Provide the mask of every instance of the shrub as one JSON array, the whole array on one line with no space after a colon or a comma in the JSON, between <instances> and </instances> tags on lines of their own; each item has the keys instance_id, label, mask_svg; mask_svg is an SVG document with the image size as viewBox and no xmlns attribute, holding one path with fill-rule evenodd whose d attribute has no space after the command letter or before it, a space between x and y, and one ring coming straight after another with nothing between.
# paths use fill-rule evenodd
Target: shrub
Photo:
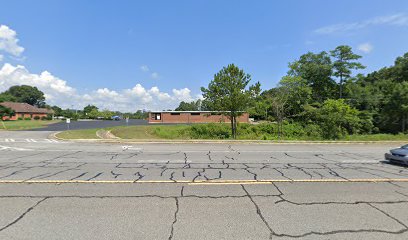
<instances>
[{"instance_id":1,"label":"shrub","mask_svg":"<svg viewBox=\"0 0 408 240\"><path fill-rule=\"evenodd\" d=\"M231 134L231 132L230 128L228 124L216 123L211 123L209 124L200 124L192 125L190 129L190 134L191 138L200 139L213 139L211 138L220 139L225 139L230 138Z\"/></svg>"},{"instance_id":2,"label":"shrub","mask_svg":"<svg viewBox=\"0 0 408 240\"><path fill-rule=\"evenodd\" d=\"M31 120L31 118L30 117L26 117L26 118L23 119L25 120Z\"/></svg>"},{"instance_id":3,"label":"shrub","mask_svg":"<svg viewBox=\"0 0 408 240\"><path fill-rule=\"evenodd\" d=\"M34 118L32 119L36 120L40 120L40 116L34 116Z\"/></svg>"},{"instance_id":4,"label":"shrub","mask_svg":"<svg viewBox=\"0 0 408 240\"><path fill-rule=\"evenodd\" d=\"M22 117L18 117L18 120L23 120L23 118Z\"/></svg>"},{"instance_id":5,"label":"shrub","mask_svg":"<svg viewBox=\"0 0 408 240\"><path fill-rule=\"evenodd\" d=\"M47 116L43 116L42 115L41 120L49 120Z\"/></svg>"}]
</instances>

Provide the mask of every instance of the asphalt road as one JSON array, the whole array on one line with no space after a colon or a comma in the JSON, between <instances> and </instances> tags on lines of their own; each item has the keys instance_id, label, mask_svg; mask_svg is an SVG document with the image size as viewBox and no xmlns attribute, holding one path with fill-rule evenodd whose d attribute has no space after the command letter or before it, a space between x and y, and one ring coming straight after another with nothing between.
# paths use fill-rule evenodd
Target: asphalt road
<instances>
[{"instance_id":1,"label":"asphalt road","mask_svg":"<svg viewBox=\"0 0 408 240\"><path fill-rule=\"evenodd\" d=\"M86 121L72 121L69 125L69 129L72 130L86 129L103 128L113 127L120 126L125 126L130 125L128 126L141 125L148 125L148 122L145 120L133 119L129 119L129 120L128 124L125 120L116 121L112 120L108 120ZM61 122L53 124L51 124L43 128L32 129L31 131L64 131L68 129L67 123L65 121L61 121Z\"/></svg>"},{"instance_id":2,"label":"asphalt road","mask_svg":"<svg viewBox=\"0 0 408 240\"><path fill-rule=\"evenodd\" d=\"M136 145L64 142L47 139L49 132L0 132L0 239L329 239L408 239L408 167L393 165L383 161L383 154L396 145L376 144L365 145L315 144L157 144L140 144Z\"/></svg>"}]
</instances>

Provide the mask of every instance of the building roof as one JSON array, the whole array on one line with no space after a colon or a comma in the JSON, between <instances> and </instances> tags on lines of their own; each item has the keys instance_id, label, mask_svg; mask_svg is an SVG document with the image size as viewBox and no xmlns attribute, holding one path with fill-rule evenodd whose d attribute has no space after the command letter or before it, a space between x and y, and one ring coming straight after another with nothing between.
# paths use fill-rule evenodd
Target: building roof
<instances>
[{"instance_id":1,"label":"building roof","mask_svg":"<svg viewBox=\"0 0 408 240\"><path fill-rule=\"evenodd\" d=\"M7 102L2 102L0 105L12 109L14 112L19 113L39 113L48 114L53 113L53 110L51 110L44 108L39 108L26 103Z\"/></svg>"},{"instance_id":2,"label":"building roof","mask_svg":"<svg viewBox=\"0 0 408 240\"><path fill-rule=\"evenodd\" d=\"M151 111L151 113L227 113L231 111L229 111ZM236 111L239 112L246 112L244 111Z\"/></svg>"}]
</instances>

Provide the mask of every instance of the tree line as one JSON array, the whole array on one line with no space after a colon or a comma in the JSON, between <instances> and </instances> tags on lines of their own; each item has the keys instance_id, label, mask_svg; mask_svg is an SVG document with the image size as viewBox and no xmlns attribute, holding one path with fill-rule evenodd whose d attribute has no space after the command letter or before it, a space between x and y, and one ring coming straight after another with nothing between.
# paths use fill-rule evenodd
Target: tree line
<instances>
[{"instance_id":1,"label":"tree line","mask_svg":"<svg viewBox=\"0 0 408 240\"><path fill-rule=\"evenodd\" d=\"M284 135L284 126L292 124L301 125L310 132L326 139L338 139L350 134L397 133L406 133L408 128L408 53L396 59L392 66L386 67L365 75L357 72L365 67L359 61L362 57L355 54L350 46L342 45L330 51L324 51L316 53L308 52L289 64L287 73L274 88L261 91L259 82L250 86L251 76L235 65L231 64L225 67L217 73L207 87L201 87L204 99L190 103L182 102L176 110L201 110L222 111L230 117L232 136L236 137L236 123L234 119L244 111L248 111L253 118L260 121L272 121L278 125L278 135Z\"/></svg>"},{"instance_id":2,"label":"tree line","mask_svg":"<svg viewBox=\"0 0 408 240\"><path fill-rule=\"evenodd\" d=\"M117 111L111 111L107 109L100 110L99 108L93 105L88 105L81 109L63 109L60 107L55 105L53 106L48 105L45 101L45 94L36 87L25 85L20 86L13 86L8 89L0 94L0 102L14 102L27 103L34 106L42 108L52 109L54 112L54 116L59 117L74 119L108 119L110 120L112 116L120 116L124 118L137 119L145 119L148 117L148 113L139 109L135 112L130 112L124 113ZM13 110L2 106L0 106L0 120L4 116L10 116L14 114Z\"/></svg>"}]
</instances>

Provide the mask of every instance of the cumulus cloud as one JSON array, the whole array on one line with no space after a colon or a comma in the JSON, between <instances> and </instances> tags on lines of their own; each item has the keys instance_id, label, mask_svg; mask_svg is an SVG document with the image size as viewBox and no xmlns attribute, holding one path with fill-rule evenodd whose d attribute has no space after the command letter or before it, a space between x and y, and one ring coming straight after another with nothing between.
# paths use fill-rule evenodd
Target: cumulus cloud
<instances>
[{"instance_id":1,"label":"cumulus cloud","mask_svg":"<svg viewBox=\"0 0 408 240\"><path fill-rule=\"evenodd\" d=\"M191 90L187 88L182 88L184 89L173 89L172 91L176 99L178 99L180 101L186 101L190 102L194 100L191 96Z\"/></svg>"},{"instance_id":2,"label":"cumulus cloud","mask_svg":"<svg viewBox=\"0 0 408 240\"><path fill-rule=\"evenodd\" d=\"M382 25L401 26L408 26L408 14L404 13L400 13L396 14L384 16L381 16L361 21L350 23L344 23L326 26L317 29L313 32L320 34L330 34L354 31L362 29L367 27L374 26Z\"/></svg>"},{"instance_id":3,"label":"cumulus cloud","mask_svg":"<svg viewBox=\"0 0 408 240\"><path fill-rule=\"evenodd\" d=\"M12 55L16 57L20 56L21 54L24 50L24 48L18 45L17 33L6 25L0 25L0 51L3 51Z\"/></svg>"},{"instance_id":4,"label":"cumulus cloud","mask_svg":"<svg viewBox=\"0 0 408 240\"><path fill-rule=\"evenodd\" d=\"M105 109L134 112L139 109L160 110L169 109L173 109L178 105L180 101L191 101L199 99L200 94L193 98L191 95L191 90L187 88L177 89L172 89L172 93L163 92L156 86L147 89L140 84L135 84L133 88L123 89L118 91L106 88L101 88L83 93L79 93L76 89L68 85L66 81L59 78L47 71L44 71L39 74L30 73L26 67L20 65L14 66L6 62L0 69L0 92L7 90L11 86L24 84L38 87L45 95L47 104L56 105L66 108L71 108L72 105L75 108L80 109L89 104L97 105L100 109Z\"/></svg>"},{"instance_id":5,"label":"cumulus cloud","mask_svg":"<svg viewBox=\"0 0 408 240\"><path fill-rule=\"evenodd\" d=\"M44 92L47 103L51 105L57 105L63 108L75 108L80 109L89 104L95 105L101 109L119 110L125 112L133 112L139 109L159 110L176 108L180 101L191 101L195 99L191 96L191 92L188 88L176 89L172 89L172 94L163 92L156 86L147 89L140 84L136 84L131 88L119 90L118 91L106 88L101 88L81 93L69 85L66 81L59 78L47 71L39 73L31 73L25 66L19 65L16 66L6 63L0 68L0 93L15 85L27 85L34 86ZM11 58L20 59L24 48L18 45L17 35L15 31L4 25L0 25L0 53L4 52ZM158 72L151 72L150 68L146 65L141 65L140 70L144 72L149 73L151 78L155 79L159 78ZM4 59L4 54L0 54L0 61Z\"/></svg>"},{"instance_id":6,"label":"cumulus cloud","mask_svg":"<svg viewBox=\"0 0 408 240\"><path fill-rule=\"evenodd\" d=\"M359 50L364 53L369 53L373 50L373 46L372 44L367 42L368 43L363 43L358 46L358 50Z\"/></svg>"}]
</instances>

